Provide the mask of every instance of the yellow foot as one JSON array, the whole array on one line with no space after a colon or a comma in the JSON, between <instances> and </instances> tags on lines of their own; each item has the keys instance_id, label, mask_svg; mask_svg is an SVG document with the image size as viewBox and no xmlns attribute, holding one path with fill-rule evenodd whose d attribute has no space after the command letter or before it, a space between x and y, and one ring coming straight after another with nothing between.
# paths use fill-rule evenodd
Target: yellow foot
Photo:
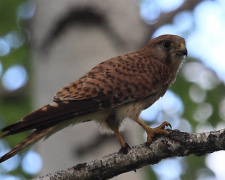
<instances>
[{"instance_id":1,"label":"yellow foot","mask_svg":"<svg viewBox=\"0 0 225 180\"><path fill-rule=\"evenodd\" d=\"M168 131L164 129L166 126L170 126L168 127L172 128L171 124L168 122L166 121L164 122L159 126L155 128L150 128L150 127L146 129L147 135L147 142L150 143L151 143L154 136L158 134L167 135L170 133Z\"/></svg>"}]
</instances>

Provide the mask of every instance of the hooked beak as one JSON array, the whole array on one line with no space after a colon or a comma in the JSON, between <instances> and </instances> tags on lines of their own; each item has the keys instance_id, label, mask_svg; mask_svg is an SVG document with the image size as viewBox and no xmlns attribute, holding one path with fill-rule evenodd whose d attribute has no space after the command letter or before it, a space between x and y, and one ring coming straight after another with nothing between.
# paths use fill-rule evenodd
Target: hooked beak
<instances>
[{"instance_id":1,"label":"hooked beak","mask_svg":"<svg viewBox=\"0 0 225 180\"><path fill-rule=\"evenodd\" d=\"M185 45L186 44L181 43L183 44L180 44L176 50L176 52L182 55L183 55L187 56L188 52L187 53L187 49Z\"/></svg>"}]
</instances>

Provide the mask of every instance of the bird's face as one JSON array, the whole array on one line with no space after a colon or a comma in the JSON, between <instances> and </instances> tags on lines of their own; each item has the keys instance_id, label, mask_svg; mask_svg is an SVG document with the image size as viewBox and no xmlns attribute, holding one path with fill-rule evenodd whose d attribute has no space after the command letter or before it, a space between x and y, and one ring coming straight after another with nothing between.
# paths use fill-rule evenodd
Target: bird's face
<instances>
[{"instance_id":1,"label":"bird's face","mask_svg":"<svg viewBox=\"0 0 225 180\"><path fill-rule=\"evenodd\" d=\"M177 72L183 61L185 57L186 55L187 57L187 52L185 40L184 38L174 35L163 35L154 39L148 44L144 47L146 53L149 53L150 57L155 57L153 58L161 62L171 68L172 68L172 72Z\"/></svg>"},{"instance_id":2,"label":"bird's face","mask_svg":"<svg viewBox=\"0 0 225 180\"><path fill-rule=\"evenodd\" d=\"M165 57L160 60L163 60L165 64L167 64L172 70L172 71L177 73L184 60L187 55L187 50L185 44L185 42L183 38L182 39L178 38L174 38L173 40L165 40L161 42L160 41L158 45L159 49L164 56Z\"/></svg>"}]
</instances>

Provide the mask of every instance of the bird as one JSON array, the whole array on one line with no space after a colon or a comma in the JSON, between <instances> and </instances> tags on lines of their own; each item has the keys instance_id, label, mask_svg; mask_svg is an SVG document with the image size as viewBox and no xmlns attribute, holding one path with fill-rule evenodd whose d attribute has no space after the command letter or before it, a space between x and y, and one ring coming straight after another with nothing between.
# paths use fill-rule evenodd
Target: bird
<instances>
[{"instance_id":1,"label":"bird","mask_svg":"<svg viewBox=\"0 0 225 180\"><path fill-rule=\"evenodd\" d=\"M7 153L0 158L0 163L10 158L31 145L43 138L45 139L62 129L68 126L86 122L93 120L97 121L100 125L114 133L120 144L120 152L127 153L129 146L124 140L120 131L120 126L126 117L138 123L147 132L147 143L151 143L154 137L159 134L168 136L169 132L164 127L169 126L172 128L170 123L166 121L157 127L152 128L143 122L139 117L141 111L149 107L165 94L167 90L175 80L181 66L187 56L187 52L186 43L184 38L176 35L165 34L154 38L144 45L140 50L106 60L96 66L77 80L67 85L57 92L52 102L32 112L17 122L7 126L2 129L3 134L0 139L26 131L30 130L34 130L32 133L20 142Z\"/></svg>"}]
</instances>

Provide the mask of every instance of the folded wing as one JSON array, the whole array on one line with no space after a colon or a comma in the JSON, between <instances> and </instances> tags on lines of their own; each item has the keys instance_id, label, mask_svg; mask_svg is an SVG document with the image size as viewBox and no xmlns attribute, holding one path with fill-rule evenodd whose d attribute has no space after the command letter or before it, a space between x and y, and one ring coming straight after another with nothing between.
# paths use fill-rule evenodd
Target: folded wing
<instances>
[{"instance_id":1,"label":"folded wing","mask_svg":"<svg viewBox=\"0 0 225 180\"><path fill-rule=\"evenodd\" d=\"M105 61L94 68L78 80L66 86L58 92L54 98L54 102L51 103L33 112L18 122L2 129L3 132L8 132L0 138L10 135L25 131L31 129L40 129L57 125L69 119L93 113L101 110L114 107L144 98L159 90L159 89L170 81L170 73L167 67L158 61L148 58L137 52L121 56Z\"/></svg>"}]
</instances>

